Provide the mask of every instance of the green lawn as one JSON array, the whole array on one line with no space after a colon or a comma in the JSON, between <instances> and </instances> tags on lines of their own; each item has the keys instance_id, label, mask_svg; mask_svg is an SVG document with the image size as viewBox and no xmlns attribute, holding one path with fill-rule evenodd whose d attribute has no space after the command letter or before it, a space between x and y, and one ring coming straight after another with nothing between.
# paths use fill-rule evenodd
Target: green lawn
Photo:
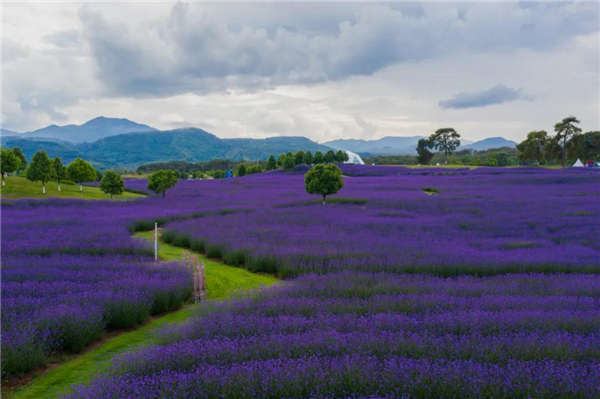
<instances>
[{"instance_id":1,"label":"green lawn","mask_svg":"<svg viewBox=\"0 0 600 399\"><path fill-rule=\"evenodd\" d=\"M151 343L157 329L162 327L169 323L179 323L185 321L193 312L197 305L188 305L179 310L157 318L140 328L117 336L90 350L37 377L28 385L11 392L3 392L3 398L22 399L27 398L36 399L53 398L74 384L86 383L94 376L107 369L112 359L116 356L137 347ZM250 273L244 269L228 266L200 255L200 260L206 264L206 279L208 299L220 300L229 298L238 293L260 287L277 284L278 280L274 276ZM179 260L183 255L184 249L159 242L159 257L165 261ZM138 233L134 236L144 239L153 239L153 232Z\"/></svg>"},{"instance_id":2,"label":"green lawn","mask_svg":"<svg viewBox=\"0 0 600 399\"><path fill-rule=\"evenodd\" d=\"M42 186L41 182L31 182L22 177L14 176L8 176L6 179L6 186L0 188L0 194L3 199L38 198L47 198L51 197L68 198L97 199L110 199L109 195L102 192L99 188L95 187L83 186L83 191L79 192L79 185L71 185L61 184L61 191L58 193L57 182L46 182L46 194L42 194ZM114 196L113 199L129 199L143 197L142 195L125 192L120 196Z\"/></svg>"}]
</instances>

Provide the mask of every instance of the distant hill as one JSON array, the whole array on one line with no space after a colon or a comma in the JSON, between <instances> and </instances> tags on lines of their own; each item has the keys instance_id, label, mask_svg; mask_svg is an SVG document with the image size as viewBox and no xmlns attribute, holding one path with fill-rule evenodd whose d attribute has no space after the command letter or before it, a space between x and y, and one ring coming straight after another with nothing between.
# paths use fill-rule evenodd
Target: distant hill
<instances>
[{"instance_id":1,"label":"distant hill","mask_svg":"<svg viewBox=\"0 0 600 399\"><path fill-rule=\"evenodd\" d=\"M352 151L360 154L364 156L387 155L416 155L416 147L419 140L428 137L420 136L414 136L410 137L386 137L375 140L366 140L346 139L334 140L323 144L332 148ZM461 145L458 149L471 149L479 151L492 148L507 147L514 148L517 143L500 137L494 137L475 142L469 140L461 139Z\"/></svg>"},{"instance_id":2,"label":"distant hill","mask_svg":"<svg viewBox=\"0 0 600 399\"><path fill-rule=\"evenodd\" d=\"M136 123L127 119L117 118L107 118L102 116L93 119L81 125L70 125L62 126L52 125L30 132L20 134L21 137L33 137L59 139L75 143L92 142L107 137L134 132L147 132L158 131L154 128L146 125Z\"/></svg>"},{"instance_id":3,"label":"distant hill","mask_svg":"<svg viewBox=\"0 0 600 399\"><path fill-rule=\"evenodd\" d=\"M477 151L487 150L493 148L499 148L503 147L514 148L516 147L517 143L511 140L508 140L501 137L495 137L491 138L488 138L466 145L460 147L461 150L466 149L471 149Z\"/></svg>"},{"instance_id":4,"label":"distant hill","mask_svg":"<svg viewBox=\"0 0 600 399\"><path fill-rule=\"evenodd\" d=\"M375 140L343 139L335 140L324 143L325 145L335 149L350 151L361 154L396 155L411 155L416 153L416 146L419 140L426 137L422 136L402 137L395 137L390 136Z\"/></svg>"},{"instance_id":5,"label":"distant hill","mask_svg":"<svg viewBox=\"0 0 600 399\"><path fill-rule=\"evenodd\" d=\"M9 147L20 147L29 159L38 150L44 150L52 157L59 156L67 163L78 157L82 157L92 162L96 167L105 168L119 167L133 169L145 163L174 161L203 162L215 159L244 160L265 160L271 155L277 155L289 151L326 151L330 148L318 144L304 137L279 137L263 139L222 139L199 128L186 128L167 131L154 131L143 133L129 133L107 137L91 143L82 143L76 144L49 138L13 136L2 137L2 145Z\"/></svg>"}]
</instances>

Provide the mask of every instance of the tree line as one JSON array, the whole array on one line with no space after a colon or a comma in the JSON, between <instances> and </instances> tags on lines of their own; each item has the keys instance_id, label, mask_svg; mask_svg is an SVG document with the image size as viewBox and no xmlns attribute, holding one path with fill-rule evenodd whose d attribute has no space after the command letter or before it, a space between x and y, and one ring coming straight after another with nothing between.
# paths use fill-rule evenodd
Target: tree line
<instances>
[{"instance_id":1,"label":"tree line","mask_svg":"<svg viewBox=\"0 0 600 399\"><path fill-rule=\"evenodd\" d=\"M416 150L418 154L416 158L409 156L383 156L367 158L371 162L381 164L411 164L415 160L420 164L428 165L437 158L447 163L484 165L491 166L505 166L522 164L531 165L561 164L564 169L568 161L574 161L580 158L583 162L590 161L598 161L600 157L600 131L591 131L582 134L582 129L577 126L580 122L575 116L569 116L554 125L554 136L543 130L530 132L525 140L517 145L515 149L507 148L473 151L468 149L456 151L460 144L460 135L451 127L438 129L428 139L419 139ZM456 152L457 157L450 158ZM430 150L438 150L437 154Z\"/></svg>"}]
</instances>

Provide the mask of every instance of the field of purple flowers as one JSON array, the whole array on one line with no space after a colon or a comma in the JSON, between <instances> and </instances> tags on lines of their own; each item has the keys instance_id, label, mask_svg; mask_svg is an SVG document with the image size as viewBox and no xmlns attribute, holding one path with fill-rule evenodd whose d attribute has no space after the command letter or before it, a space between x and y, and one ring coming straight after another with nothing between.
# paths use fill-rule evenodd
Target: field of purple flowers
<instances>
[{"instance_id":1,"label":"field of purple flowers","mask_svg":"<svg viewBox=\"0 0 600 399\"><path fill-rule=\"evenodd\" d=\"M71 397L91 398L126 397L423 397L597 397L600 374L600 192L599 175L590 176L586 171L570 170L564 179L558 171L539 169L414 170L401 168L344 166L346 187L323 208L319 199L305 194L302 173L274 172L218 181L183 181L163 199L152 197L125 203L70 201L16 201L3 205L2 338L3 374L7 359L14 359L14 372L25 370L24 358L34 359L34 367L53 351L78 350L98 337L105 328L137 324L151 313L176 308L190 292L189 275L179 265L158 268L151 263L149 247L130 239L130 231L148 229L157 220L165 226L164 239L257 271L270 271L295 280L246 300L202 306L191 322L163 331L157 344L118 358L108 373L73 391ZM146 181L131 181L127 186L144 188ZM439 195L426 195L423 188L438 188Z\"/></svg>"}]
</instances>

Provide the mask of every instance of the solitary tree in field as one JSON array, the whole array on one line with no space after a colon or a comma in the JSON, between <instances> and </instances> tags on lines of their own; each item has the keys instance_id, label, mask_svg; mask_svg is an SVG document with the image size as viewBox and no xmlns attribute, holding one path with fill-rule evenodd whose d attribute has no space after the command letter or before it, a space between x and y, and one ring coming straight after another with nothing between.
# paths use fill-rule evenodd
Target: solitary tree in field
<instances>
[{"instance_id":1,"label":"solitary tree in field","mask_svg":"<svg viewBox=\"0 0 600 399\"><path fill-rule=\"evenodd\" d=\"M344 187L344 182L342 178L342 171L338 166L331 164L324 165L320 164L315 166L305 174L305 188L308 194L312 194L321 195L323 198L323 206L325 206L326 196L334 194Z\"/></svg>"},{"instance_id":2,"label":"solitary tree in field","mask_svg":"<svg viewBox=\"0 0 600 399\"><path fill-rule=\"evenodd\" d=\"M33 182L38 181L42 181L43 194L47 193L46 192L45 187L45 182L50 180L53 174L52 167L52 163L46 152L40 150L35 153L31 160L31 164L26 171L26 178Z\"/></svg>"},{"instance_id":3,"label":"solitary tree in field","mask_svg":"<svg viewBox=\"0 0 600 399\"><path fill-rule=\"evenodd\" d=\"M19 173L23 171L26 170L27 164L27 159L25 155L22 150L18 147L14 147L12 150L15 156L20 159L20 165L17 170L18 174Z\"/></svg>"},{"instance_id":4,"label":"solitary tree in field","mask_svg":"<svg viewBox=\"0 0 600 399\"><path fill-rule=\"evenodd\" d=\"M277 168L277 162L274 156L272 154L268 159L268 160L266 164L266 170L273 170Z\"/></svg>"},{"instance_id":5,"label":"solitary tree in field","mask_svg":"<svg viewBox=\"0 0 600 399\"><path fill-rule=\"evenodd\" d=\"M549 138L546 131L532 131L527 135L527 139L517 145L516 147L519 152L518 157L521 161L528 162L536 162L543 165L546 161L546 149L548 145Z\"/></svg>"},{"instance_id":6,"label":"solitary tree in field","mask_svg":"<svg viewBox=\"0 0 600 399\"><path fill-rule=\"evenodd\" d=\"M332 163L336 161L335 154L333 150L328 150L324 156L324 162L327 163Z\"/></svg>"},{"instance_id":7,"label":"solitary tree in field","mask_svg":"<svg viewBox=\"0 0 600 399\"><path fill-rule=\"evenodd\" d=\"M15 154L12 150L8 149L2 149L0 155L0 161L1 165L0 166L0 170L2 181L2 186L5 186L5 174L12 173L16 171L20 168L21 161Z\"/></svg>"},{"instance_id":8,"label":"solitary tree in field","mask_svg":"<svg viewBox=\"0 0 600 399\"><path fill-rule=\"evenodd\" d=\"M154 172L150 175L147 187L150 190L156 193L162 193L163 198L165 198L167 190L173 187L177 184L177 178L172 170L159 170Z\"/></svg>"},{"instance_id":9,"label":"solitary tree in field","mask_svg":"<svg viewBox=\"0 0 600 399\"><path fill-rule=\"evenodd\" d=\"M294 164L297 166L301 165L303 162L304 155L305 155L303 151L297 151L294 155Z\"/></svg>"},{"instance_id":10,"label":"solitary tree in field","mask_svg":"<svg viewBox=\"0 0 600 399\"><path fill-rule=\"evenodd\" d=\"M460 146L460 135L452 128L441 128L431 135L429 139L432 147L441 152L444 152L445 163L447 163L448 155L455 151L458 146Z\"/></svg>"},{"instance_id":11,"label":"solitary tree in field","mask_svg":"<svg viewBox=\"0 0 600 399\"><path fill-rule=\"evenodd\" d=\"M426 165L430 162L434 155L429 149L431 148L431 142L427 139L420 139L418 142L417 149L416 149L418 154L417 158L419 163Z\"/></svg>"},{"instance_id":12,"label":"solitary tree in field","mask_svg":"<svg viewBox=\"0 0 600 399\"><path fill-rule=\"evenodd\" d=\"M567 144L571 139L572 137L581 133L582 129L575 125L581 122L574 116L570 116L565 118L560 122L555 124L554 129L556 133L556 138L558 142L562 142L562 162L563 176L565 173L566 156L567 148Z\"/></svg>"},{"instance_id":13,"label":"solitary tree in field","mask_svg":"<svg viewBox=\"0 0 600 399\"><path fill-rule=\"evenodd\" d=\"M113 171L106 171L103 176L100 182L100 188L104 193L109 194L111 199L113 198L113 195L121 195L124 190L124 182L119 174Z\"/></svg>"},{"instance_id":14,"label":"solitary tree in field","mask_svg":"<svg viewBox=\"0 0 600 399\"><path fill-rule=\"evenodd\" d=\"M286 155L284 160L283 163L283 168L286 170L290 170L294 169L295 165L294 157Z\"/></svg>"},{"instance_id":15,"label":"solitary tree in field","mask_svg":"<svg viewBox=\"0 0 600 399\"><path fill-rule=\"evenodd\" d=\"M237 175L240 177L245 176L247 173L246 165L242 164L238 167Z\"/></svg>"},{"instance_id":16,"label":"solitary tree in field","mask_svg":"<svg viewBox=\"0 0 600 399\"><path fill-rule=\"evenodd\" d=\"M316 164L320 164L324 163L324 157L321 151L317 151L315 154L314 159L314 163Z\"/></svg>"},{"instance_id":17,"label":"solitary tree in field","mask_svg":"<svg viewBox=\"0 0 600 399\"><path fill-rule=\"evenodd\" d=\"M304 154L303 163L306 165L312 165L314 162L314 158L311 152L309 151L308 151Z\"/></svg>"},{"instance_id":18,"label":"solitary tree in field","mask_svg":"<svg viewBox=\"0 0 600 399\"><path fill-rule=\"evenodd\" d=\"M68 173L66 167L62 164L61 160L57 155L52 162L52 178L57 181L57 186L59 193L61 190L61 180L66 180L68 177Z\"/></svg>"},{"instance_id":19,"label":"solitary tree in field","mask_svg":"<svg viewBox=\"0 0 600 399\"><path fill-rule=\"evenodd\" d=\"M80 158L76 158L75 160L68 165L67 169L70 179L78 183L80 187L80 191L82 191L82 182L92 182L97 180L97 172L89 163L84 160Z\"/></svg>"}]
</instances>

